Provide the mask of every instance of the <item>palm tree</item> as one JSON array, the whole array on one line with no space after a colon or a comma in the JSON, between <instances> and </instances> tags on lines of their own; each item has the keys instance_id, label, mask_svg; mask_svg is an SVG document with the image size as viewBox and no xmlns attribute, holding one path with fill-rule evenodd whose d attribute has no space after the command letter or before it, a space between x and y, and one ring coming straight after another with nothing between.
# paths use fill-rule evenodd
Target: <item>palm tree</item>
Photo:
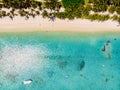
<instances>
[{"instance_id":1,"label":"palm tree","mask_svg":"<svg viewBox=\"0 0 120 90\"><path fill-rule=\"evenodd\" d=\"M28 20L29 19L29 15L26 15L25 18L25 20Z\"/></svg>"},{"instance_id":2,"label":"palm tree","mask_svg":"<svg viewBox=\"0 0 120 90\"><path fill-rule=\"evenodd\" d=\"M116 10L117 14L119 14L120 16L120 6L115 8L117 9Z\"/></svg>"},{"instance_id":3,"label":"palm tree","mask_svg":"<svg viewBox=\"0 0 120 90\"><path fill-rule=\"evenodd\" d=\"M21 16L23 17L26 16L26 11L22 10L19 10L20 17Z\"/></svg>"},{"instance_id":4,"label":"palm tree","mask_svg":"<svg viewBox=\"0 0 120 90\"><path fill-rule=\"evenodd\" d=\"M57 12L59 13L55 13L56 17L60 19L66 19L67 15L67 13L63 12Z\"/></svg>"},{"instance_id":5,"label":"palm tree","mask_svg":"<svg viewBox=\"0 0 120 90\"><path fill-rule=\"evenodd\" d=\"M62 3L65 9L66 8L72 6L76 6L77 8L80 4L84 4L84 1L86 0L62 0Z\"/></svg>"},{"instance_id":6,"label":"palm tree","mask_svg":"<svg viewBox=\"0 0 120 90\"><path fill-rule=\"evenodd\" d=\"M32 13L32 17L35 18L36 16L36 14Z\"/></svg>"},{"instance_id":7,"label":"palm tree","mask_svg":"<svg viewBox=\"0 0 120 90\"><path fill-rule=\"evenodd\" d=\"M119 15L118 20L119 26L120 24L120 17Z\"/></svg>"},{"instance_id":8,"label":"palm tree","mask_svg":"<svg viewBox=\"0 0 120 90\"><path fill-rule=\"evenodd\" d=\"M36 15L38 15L39 17L40 13L39 11L35 11Z\"/></svg>"},{"instance_id":9,"label":"palm tree","mask_svg":"<svg viewBox=\"0 0 120 90\"><path fill-rule=\"evenodd\" d=\"M107 0L93 0L93 11L98 12L103 12L107 10Z\"/></svg>"},{"instance_id":10,"label":"palm tree","mask_svg":"<svg viewBox=\"0 0 120 90\"><path fill-rule=\"evenodd\" d=\"M9 12L14 16L15 9L13 9Z\"/></svg>"},{"instance_id":11,"label":"palm tree","mask_svg":"<svg viewBox=\"0 0 120 90\"><path fill-rule=\"evenodd\" d=\"M108 9L109 12L113 14L115 11L115 6L110 6Z\"/></svg>"},{"instance_id":12,"label":"palm tree","mask_svg":"<svg viewBox=\"0 0 120 90\"><path fill-rule=\"evenodd\" d=\"M112 16L112 20L116 20L114 21L118 20L118 16L117 15L113 15L115 16Z\"/></svg>"},{"instance_id":13,"label":"palm tree","mask_svg":"<svg viewBox=\"0 0 120 90\"><path fill-rule=\"evenodd\" d=\"M2 19L3 16L2 15L1 10L0 12L0 18Z\"/></svg>"},{"instance_id":14,"label":"palm tree","mask_svg":"<svg viewBox=\"0 0 120 90\"><path fill-rule=\"evenodd\" d=\"M70 14L68 14L67 17L69 20L73 20L75 18L74 15Z\"/></svg>"},{"instance_id":15,"label":"palm tree","mask_svg":"<svg viewBox=\"0 0 120 90\"><path fill-rule=\"evenodd\" d=\"M41 9L42 11L42 2L38 1L36 1L36 4L40 11Z\"/></svg>"},{"instance_id":16,"label":"palm tree","mask_svg":"<svg viewBox=\"0 0 120 90\"><path fill-rule=\"evenodd\" d=\"M44 10L41 15L42 15L43 18L47 18L46 17L48 18L49 16L47 11L45 10Z\"/></svg>"},{"instance_id":17,"label":"palm tree","mask_svg":"<svg viewBox=\"0 0 120 90\"><path fill-rule=\"evenodd\" d=\"M6 11L1 11L1 13L2 17L8 16L6 14Z\"/></svg>"},{"instance_id":18,"label":"palm tree","mask_svg":"<svg viewBox=\"0 0 120 90\"><path fill-rule=\"evenodd\" d=\"M57 0L45 0L45 2L43 3L45 7L46 8L52 10L50 11L54 10L60 6L62 4Z\"/></svg>"},{"instance_id":19,"label":"palm tree","mask_svg":"<svg viewBox=\"0 0 120 90\"><path fill-rule=\"evenodd\" d=\"M0 2L0 10L3 6Z\"/></svg>"},{"instance_id":20,"label":"palm tree","mask_svg":"<svg viewBox=\"0 0 120 90\"><path fill-rule=\"evenodd\" d=\"M33 2L32 0L31 5L34 9L37 8L37 4L34 0Z\"/></svg>"},{"instance_id":21,"label":"palm tree","mask_svg":"<svg viewBox=\"0 0 120 90\"><path fill-rule=\"evenodd\" d=\"M9 16L10 19L13 20L14 16L10 13L8 11L7 16Z\"/></svg>"}]
</instances>

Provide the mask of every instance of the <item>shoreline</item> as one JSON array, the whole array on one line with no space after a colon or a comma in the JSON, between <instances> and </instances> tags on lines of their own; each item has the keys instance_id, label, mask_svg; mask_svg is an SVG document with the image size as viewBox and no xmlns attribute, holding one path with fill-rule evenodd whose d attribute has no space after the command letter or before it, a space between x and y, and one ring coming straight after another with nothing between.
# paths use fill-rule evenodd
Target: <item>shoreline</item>
<instances>
[{"instance_id":1,"label":"shoreline","mask_svg":"<svg viewBox=\"0 0 120 90\"><path fill-rule=\"evenodd\" d=\"M30 20L25 20L25 18L21 17L17 16L19 17L15 17L14 20L9 20L11 19L7 17L3 19L1 19L0 26L0 33L3 32L42 32L40 31L45 32L78 32L85 33L89 32L91 33L100 32L98 33L103 32L120 32L120 26L116 26L119 24L117 22L109 20L107 21L102 22L86 20L87 19L77 19L69 21L70 20L64 20L56 19L54 22L50 21L48 20L50 19L45 19L40 16L35 17L34 19L32 18L28 19Z\"/></svg>"}]
</instances>

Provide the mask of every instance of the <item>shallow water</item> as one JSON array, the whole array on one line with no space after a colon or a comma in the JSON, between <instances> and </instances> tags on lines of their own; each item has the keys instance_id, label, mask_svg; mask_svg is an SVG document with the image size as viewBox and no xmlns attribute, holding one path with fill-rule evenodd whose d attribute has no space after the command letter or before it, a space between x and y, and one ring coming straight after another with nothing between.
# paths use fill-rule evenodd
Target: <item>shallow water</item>
<instances>
[{"instance_id":1,"label":"shallow water","mask_svg":"<svg viewBox=\"0 0 120 90\"><path fill-rule=\"evenodd\" d=\"M38 33L40 32L36 32L32 33L1 33L0 36L0 90L120 90L120 38L120 34L114 33L89 34L71 33L48 32L44 32ZM31 84L27 85L23 85L22 81L32 79L33 81Z\"/></svg>"}]
</instances>

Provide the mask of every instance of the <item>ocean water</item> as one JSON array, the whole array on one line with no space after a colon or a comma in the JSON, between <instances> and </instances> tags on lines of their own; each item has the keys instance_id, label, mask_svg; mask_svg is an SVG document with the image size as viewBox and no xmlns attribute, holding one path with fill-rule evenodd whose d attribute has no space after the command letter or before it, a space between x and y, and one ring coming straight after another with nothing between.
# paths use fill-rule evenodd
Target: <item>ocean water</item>
<instances>
[{"instance_id":1,"label":"ocean water","mask_svg":"<svg viewBox=\"0 0 120 90\"><path fill-rule=\"evenodd\" d=\"M33 32L29 33L1 33L0 36L0 90L120 90L120 33L103 33L99 34L93 33L94 34L71 33L63 32L65 33L53 32ZM28 80L29 79L33 80L31 84L25 85L23 83L24 80Z\"/></svg>"}]
</instances>

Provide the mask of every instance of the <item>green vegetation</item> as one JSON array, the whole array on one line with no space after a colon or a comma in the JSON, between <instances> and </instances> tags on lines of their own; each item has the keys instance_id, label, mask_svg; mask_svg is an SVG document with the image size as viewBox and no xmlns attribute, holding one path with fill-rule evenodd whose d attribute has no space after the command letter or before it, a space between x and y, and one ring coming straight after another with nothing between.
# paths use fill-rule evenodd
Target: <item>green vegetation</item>
<instances>
[{"instance_id":1,"label":"green vegetation","mask_svg":"<svg viewBox=\"0 0 120 90\"><path fill-rule=\"evenodd\" d=\"M114 13L116 8L114 7L116 6L110 6L108 10L109 12L113 14Z\"/></svg>"},{"instance_id":2,"label":"green vegetation","mask_svg":"<svg viewBox=\"0 0 120 90\"><path fill-rule=\"evenodd\" d=\"M96 20L99 21L105 21L110 19L116 21L120 23L120 0L61 0L63 1L55 0L44 0L44 2L42 2L34 0L0 0L0 18L2 18L8 16L13 20L14 17L18 15L22 16L20 17L26 17L24 18L29 19L29 17L31 17L35 18L37 16L42 15L44 19L45 18L53 18L55 17L61 19L67 19L72 20L76 18L89 19L92 21ZM7 12L3 9L2 8L10 9L8 13L8 10ZM102 13L107 12L107 11L111 14L99 14ZM65 10L61 12L60 11L61 8L64 8ZM90 13L91 11L95 13L92 14ZM113 16L109 15L112 14L113 14Z\"/></svg>"},{"instance_id":3,"label":"green vegetation","mask_svg":"<svg viewBox=\"0 0 120 90\"><path fill-rule=\"evenodd\" d=\"M111 17L113 21L118 21L120 25L120 16L114 15L115 16Z\"/></svg>"},{"instance_id":4,"label":"green vegetation","mask_svg":"<svg viewBox=\"0 0 120 90\"><path fill-rule=\"evenodd\" d=\"M72 6L77 6L75 7L79 6L80 2L82 5L84 2L84 0L62 0L63 6L66 8Z\"/></svg>"},{"instance_id":5,"label":"green vegetation","mask_svg":"<svg viewBox=\"0 0 120 90\"><path fill-rule=\"evenodd\" d=\"M55 14L57 18L64 19L66 19L67 13L63 12L60 12Z\"/></svg>"},{"instance_id":6,"label":"green vegetation","mask_svg":"<svg viewBox=\"0 0 120 90\"><path fill-rule=\"evenodd\" d=\"M57 8L60 8L61 7L61 3L59 1L55 0L45 0L44 4L45 8L49 9L54 10Z\"/></svg>"},{"instance_id":7,"label":"green vegetation","mask_svg":"<svg viewBox=\"0 0 120 90\"><path fill-rule=\"evenodd\" d=\"M45 9L42 13L43 18L45 18L49 17L49 15L47 11Z\"/></svg>"},{"instance_id":8,"label":"green vegetation","mask_svg":"<svg viewBox=\"0 0 120 90\"><path fill-rule=\"evenodd\" d=\"M3 5L2 3L3 7L8 8L13 7L11 8L20 9L25 9L33 7L33 8L40 7L42 3L37 1L31 0L2 0Z\"/></svg>"},{"instance_id":9,"label":"green vegetation","mask_svg":"<svg viewBox=\"0 0 120 90\"><path fill-rule=\"evenodd\" d=\"M109 19L109 15L105 15L93 14L94 15L90 15L86 18L89 19L92 21L96 20L101 21L105 21Z\"/></svg>"}]
</instances>

